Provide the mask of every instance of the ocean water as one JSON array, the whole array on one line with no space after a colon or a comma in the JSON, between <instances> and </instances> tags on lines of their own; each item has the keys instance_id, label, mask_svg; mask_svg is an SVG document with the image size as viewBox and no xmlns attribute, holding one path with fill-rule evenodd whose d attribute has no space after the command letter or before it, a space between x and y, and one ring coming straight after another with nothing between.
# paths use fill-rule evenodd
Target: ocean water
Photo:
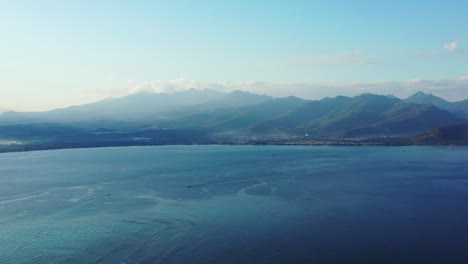
<instances>
[{"instance_id":1,"label":"ocean water","mask_svg":"<svg viewBox=\"0 0 468 264\"><path fill-rule=\"evenodd\" d=\"M44 151L0 154L0 263L169 263L245 264L270 263L426 263L468 263L468 148L454 147L339 147L273 146L158 146Z\"/></svg>"}]
</instances>

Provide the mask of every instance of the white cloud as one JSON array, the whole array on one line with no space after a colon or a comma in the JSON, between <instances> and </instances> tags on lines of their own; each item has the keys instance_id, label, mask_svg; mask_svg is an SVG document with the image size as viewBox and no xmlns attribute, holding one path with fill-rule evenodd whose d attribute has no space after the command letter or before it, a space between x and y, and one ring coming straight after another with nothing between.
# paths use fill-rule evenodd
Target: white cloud
<instances>
[{"instance_id":1,"label":"white cloud","mask_svg":"<svg viewBox=\"0 0 468 264\"><path fill-rule=\"evenodd\" d=\"M458 42L456 41L452 41L454 42L448 43L443 45L443 48L449 52L456 52L458 48Z\"/></svg>"},{"instance_id":2,"label":"white cloud","mask_svg":"<svg viewBox=\"0 0 468 264\"><path fill-rule=\"evenodd\" d=\"M140 84L134 86L129 89L129 93L142 92L168 93L171 93L179 91L187 90L192 88L195 89L201 89L203 84L197 81L180 78L180 79L169 80L165 81L161 80L157 80L147 81Z\"/></svg>"}]
</instances>

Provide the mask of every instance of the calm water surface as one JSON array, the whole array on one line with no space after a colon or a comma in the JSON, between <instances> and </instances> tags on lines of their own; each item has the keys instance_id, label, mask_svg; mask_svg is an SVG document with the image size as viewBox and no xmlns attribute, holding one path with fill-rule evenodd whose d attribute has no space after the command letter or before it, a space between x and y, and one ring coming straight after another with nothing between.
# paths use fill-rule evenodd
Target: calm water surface
<instances>
[{"instance_id":1,"label":"calm water surface","mask_svg":"<svg viewBox=\"0 0 468 264\"><path fill-rule=\"evenodd\" d=\"M172 146L168 147L134 147L46 151L0 154L0 263L203 263L213 264L228 263L399 263L468 263L468 148L436 147L309 147L275 146Z\"/></svg>"}]
</instances>

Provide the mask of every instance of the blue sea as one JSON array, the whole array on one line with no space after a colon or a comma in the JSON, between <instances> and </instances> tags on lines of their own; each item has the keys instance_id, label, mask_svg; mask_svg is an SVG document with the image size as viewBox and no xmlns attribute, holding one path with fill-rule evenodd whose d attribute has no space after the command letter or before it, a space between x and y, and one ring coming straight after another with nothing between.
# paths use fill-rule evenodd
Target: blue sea
<instances>
[{"instance_id":1,"label":"blue sea","mask_svg":"<svg viewBox=\"0 0 468 264\"><path fill-rule=\"evenodd\" d=\"M202 263L210 264L341 263L403 264L408 263L468 263L468 148L456 147L340 147L318 146L156 146L42 151L0 154L0 263L156 263L179 264Z\"/></svg>"}]
</instances>

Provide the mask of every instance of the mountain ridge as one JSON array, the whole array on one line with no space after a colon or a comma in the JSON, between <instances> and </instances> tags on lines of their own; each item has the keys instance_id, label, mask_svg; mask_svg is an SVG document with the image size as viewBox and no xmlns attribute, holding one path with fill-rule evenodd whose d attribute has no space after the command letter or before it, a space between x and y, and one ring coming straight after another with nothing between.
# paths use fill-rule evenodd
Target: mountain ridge
<instances>
[{"instance_id":1,"label":"mountain ridge","mask_svg":"<svg viewBox=\"0 0 468 264\"><path fill-rule=\"evenodd\" d=\"M109 98L95 102L40 112L8 112L1 115L0 120L13 121L17 118L23 122L75 122L103 120L120 120L147 119L163 117L165 113L191 107L201 107L205 105L205 109L209 109L209 105L217 106L238 107L259 103L271 99L269 96L253 94L247 92L235 91L228 93L221 92L209 89L198 90L194 89L188 89L188 90L171 93L161 93L139 92L127 96L116 98Z\"/></svg>"},{"instance_id":2,"label":"mountain ridge","mask_svg":"<svg viewBox=\"0 0 468 264\"><path fill-rule=\"evenodd\" d=\"M280 128L285 129L292 129L296 132L302 134L308 134L331 135L344 137L351 136L357 136L367 134L374 136L378 135L383 136L387 136L386 130L390 134L406 134L420 132L436 126L448 125L457 123L462 121L462 119L455 117L448 112L437 108L414 104L409 104L399 100L380 95L364 94L353 97L347 97L341 96L333 98L327 98L317 101L311 101L307 102L294 111L278 120L274 120L265 126L258 126L254 129L264 132L270 129ZM439 119L431 121L431 117L418 115L427 112L433 115L437 115ZM391 126L403 121L407 122L404 128L397 129ZM416 123L420 126L407 126L417 119L421 119ZM369 133L364 130L369 127Z\"/></svg>"},{"instance_id":3,"label":"mountain ridge","mask_svg":"<svg viewBox=\"0 0 468 264\"><path fill-rule=\"evenodd\" d=\"M381 138L408 137L423 133L432 129L465 123L467 120L432 104L418 104L384 95L366 94L351 97L340 96L318 100L307 100L292 96L279 98L239 91L225 93L207 90L189 90L172 94L162 94L140 93L125 97L101 101L93 105L84 105L37 114L40 116L18 115L16 120L14 114L2 115L0 121L0 142L22 142L24 150L32 143L32 148L96 146L143 145L168 144L208 144L242 142L277 142L306 141L312 138L340 140L359 140L365 138ZM123 117L119 114L125 112L125 107L132 107L136 103L140 103L137 110ZM109 112L118 117L107 119L102 108L110 110L120 107L124 108ZM92 118L86 119L86 114L79 119L74 118L77 109L89 114ZM52 117L41 119L41 115L52 114Z\"/></svg>"},{"instance_id":4,"label":"mountain ridge","mask_svg":"<svg viewBox=\"0 0 468 264\"><path fill-rule=\"evenodd\" d=\"M438 97L432 94L425 93L420 91L414 94L403 100L407 102L419 104L431 104L440 108L446 110L455 114L465 119L468 119L468 99L460 101L454 102L450 102L440 97Z\"/></svg>"}]
</instances>

